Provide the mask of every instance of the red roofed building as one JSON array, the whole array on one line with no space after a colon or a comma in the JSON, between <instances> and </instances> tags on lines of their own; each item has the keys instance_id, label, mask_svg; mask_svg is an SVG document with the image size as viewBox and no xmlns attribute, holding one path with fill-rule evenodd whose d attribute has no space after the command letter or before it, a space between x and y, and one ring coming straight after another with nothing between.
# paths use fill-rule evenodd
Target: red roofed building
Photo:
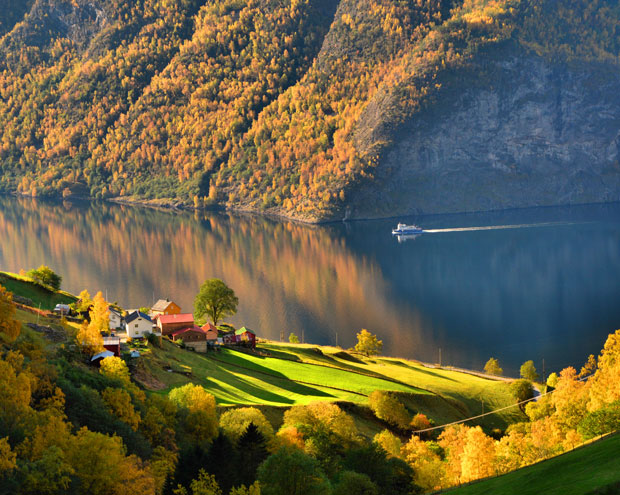
<instances>
[{"instance_id":1,"label":"red roofed building","mask_svg":"<svg viewBox=\"0 0 620 495\"><path fill-rule=\"evenodd\" d=\"M193 314L189 313L182 314L159 315L157 319L157 325L163 335L169 335L178 330L179 330L194 326L194 319Z\"/></svg>"},{"instance_id":2,"label":"red roofed building","mask_svg":"<svg viewBox=\"0 0 620 495\"><path fill-rule=\"evenodd\" d=\"M194 325L194 326L174 331L170 335L173 341L182 340L186 347L191 348L198 352L206 352L207 348L207 335L205 331L198 326Z\"/></svg>"},{"instance_id":3,"label":"red roofed building","mask_svg":"<svg viewBox=\"0 0 620 495\"><path fill-rule=\"evenodd\" d=\"M103 344L105 349L114 353L114 356L120 357L120 337L115 337L110 336L110 337L103 337L104 344Z\"/></svg>"},{"instance_id":4,"label":"red roofed building","mask_svg":"<svg viewBox=\"0 0 620 495\"><path fill-rule=\"evenodd\" d=\"M219 336L219 332L217 328L213 325L214 324L208 323L202 326L202 330L205 331L207 338L208 341L215 341L217 340Z\"/></svg>"}]
</instances>

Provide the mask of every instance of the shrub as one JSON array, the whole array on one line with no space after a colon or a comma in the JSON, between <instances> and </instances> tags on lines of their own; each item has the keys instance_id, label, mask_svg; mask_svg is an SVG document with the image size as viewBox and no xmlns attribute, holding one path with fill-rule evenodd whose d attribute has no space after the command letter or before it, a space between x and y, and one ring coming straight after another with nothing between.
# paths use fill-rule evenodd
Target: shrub
<instances>
[{"instance_id":1,"label":"shrub","mask_svg":"<svg viewBox=\"0 0 620 495\"><path fill-rule=\"evenodd\" d=\"M403 404L398 401L393 395L388 392L377 390L370 394L369 399L369 406L377 417L399 428L404 430L408 428L410 421L410 416Z\"/></svg>"}]
</instances>

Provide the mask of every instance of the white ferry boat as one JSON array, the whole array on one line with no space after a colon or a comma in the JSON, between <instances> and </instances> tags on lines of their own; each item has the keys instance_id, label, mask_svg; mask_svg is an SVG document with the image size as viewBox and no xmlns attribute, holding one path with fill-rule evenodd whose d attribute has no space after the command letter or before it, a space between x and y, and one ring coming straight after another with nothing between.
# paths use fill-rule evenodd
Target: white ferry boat
<instances>
[{"instance_id":1,"label":"white ferry boat","mask_svg":"<svg viewBox=\"0 0 620 495\"><path fill-rule=\"evenodd\" d=\"M392 230L392 235L403 235L420 234L424 232L422 228L418 226L414 225L408 225L400 223L397 226L397 228Z\"/></svg>"}]
</instances>

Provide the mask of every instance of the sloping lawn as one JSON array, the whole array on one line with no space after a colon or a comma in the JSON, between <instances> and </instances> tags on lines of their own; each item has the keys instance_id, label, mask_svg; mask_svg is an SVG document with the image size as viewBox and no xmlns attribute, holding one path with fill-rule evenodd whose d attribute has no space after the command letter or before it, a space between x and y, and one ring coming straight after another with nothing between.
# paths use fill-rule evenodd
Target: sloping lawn
<instances>
[{"instance_id":1,"label":"sloping lawn","mask_svg":"<svg viewBox=\"0 0 620 495\"><path fill-rule=\"evenodd\" d=\"M451 495L480 495L484 494L505 495L585 495L599 489L620 481L620 434L615 434L599 441L562 455L499 477L482 481L463 487L442 492ZM600 493L618 493L620 488L616 487L608 492L603 489Z\"/></svg>"},{"instance_id":2,"label":"sloping lawn","mask_svg":"<svg viewBox=\"0 0 620 495\"><path fill-rule=\"evenodd\" d=\"M58 303L67 304L75 302L78 298L64 291L57 291L51 290L36 283L27 277L5 272L0 272L0 284L13 293L29 299L34 303L35 307L40 305L41 309L52 310Z\"/></svg>"},{"instance_id":3,"label":"sloping lawn","mask_svg":"<svg viewBox=\"0 0 620 495\"><path fill-rule=\"evenodd\" d=\"M213 393L219 405L246 404L262 404L288 406L296 404L304 404L319 400L360 402L365 404L368 394L377 389L397 390L428 395L430 393L411 387L397 384L376 378L362 376L342 370L314 366L302 363L289 362L274 358L265 358L253 356L227 349L205 355L179 349L176 345L164 340L163 349L151 348L151 353L144 356L144 364L150 374L166 386L165 391L189 382L199 383Z\"/></svg>"},{"instance_id":4,"label":"sloping lawn","mask_svg":"<svg viewBox=\"0 0 620 495\"><path fill-rule=\"evenodd\" d=\"M393 380L429 391L448 399L450 404L434 401L419 409L427 412L437 425L463 418L513 405L515 401L509 391L509 385L505 382L454 371L426 367L416 362L400 359L377 357L367 358L357 354L348 353L334 347L320 347L321 353L316 352L316 346L300 344L272 343L260 343L260 348L268 351L273 355L287 359L333 366L382 378ZM495 428L506 428L509 424L527 419L517 407L512 407L497 414L486 416L471 424L480 424L488 430ZM416 402L420 402L424 398L418 397ZM395 387L390 390L402 390ZM458 414L453 410L458 408Z\"/></svg>"}]
</instances>

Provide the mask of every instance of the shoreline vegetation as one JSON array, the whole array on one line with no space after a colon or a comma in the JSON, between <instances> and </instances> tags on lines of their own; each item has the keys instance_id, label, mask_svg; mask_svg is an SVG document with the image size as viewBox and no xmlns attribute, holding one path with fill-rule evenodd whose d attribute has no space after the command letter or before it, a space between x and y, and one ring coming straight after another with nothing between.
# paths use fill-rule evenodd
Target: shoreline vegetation
<instances>
[{"instance_id":1,"label":"shoreline vegetation","mask_svg":"<svg viewBox=\"0 0 620 495\"><path fill-rule=\"evenodd\" d=\"M604 457L610 443L586 443L620 428L619 384L620 331L610 336L598 360L591 357L579 374L571 367L556 375L539 398L515 393L515 385L527 380L490 375L472 370L452 369L405 359L380 356L381 340L362 329L355 349L295 343L257 339L256 347L222 345L204 353L190 350L182 341L163 338L128 339L120 348L120 357L106 357L95 367L78 338L88 324L52 314L53 303L83 307L86 301L60 290L61 278L44 266L27 273L50 277L57 288L23 274L0 273L0 285L9 286L14 296L0 288L1 373L0 404L13 404L13 420L7 422L7 409L0 408L0 447L9 462L0 475L0 486L13 486L13 493L40 493L41 482L29 474L49 454L62 452L64 476L52 493L81 493L92 473L74 455L90 456L90 446L106 444L116 462L114 478L101 474L99 481L110 489L91 493L121 493L120 479L136 493L257 495L277 493L322 494L357 493L352 486L367 486L365 493L390 494L425 493L465 484L463 493L484 493L485 486L494 486L494 493L509 493L503 474L524 480L518 468L529 466L530 473L548 473L542 460L553 459L559 470L591 452ZM292 464L307 474L302 491L281 491ZM89 327L101 323L98 306L109 304L98 293L89 311ZM590 490L620 482L620 474L601 476L601 483L574 482ZM231 468L248 455L252 461L242 475ZM520 374L537 381L536 370L526 361ZM5 396L7 390L21 391L21 396ZM63 433L64 441L50 433L55 430ZM230 466L220 459L237 459ZM606 470L609 463L600 461L599 467ZM201 303L209 305L205 291ZM24 390L26 376L31 386ZM556 472L557 484L563 477Z\"/></svg>"}]
</instances>

